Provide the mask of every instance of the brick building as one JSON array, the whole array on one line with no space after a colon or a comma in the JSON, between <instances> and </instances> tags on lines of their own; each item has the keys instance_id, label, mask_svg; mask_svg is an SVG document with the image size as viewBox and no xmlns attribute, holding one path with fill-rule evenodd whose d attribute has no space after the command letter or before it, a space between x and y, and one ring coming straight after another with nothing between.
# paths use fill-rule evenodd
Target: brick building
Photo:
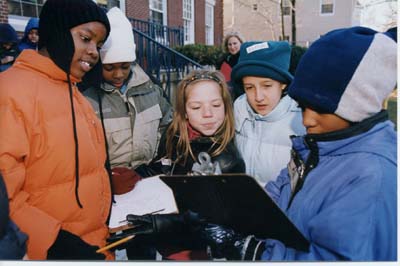
<instances>
[{"instance_id":1,"label":"brick building","mask_svg":"<svg viewBox=\"0 0 400 266\"><path fill-rule=\"evenodd\" d=\"M118 6L125 12L127 16L132 18L161 23L165 26L175 27L180 26L184 28L185 36L185 43L199 43L213 45L221 45L223 36L223 0L100 0L94 1L108 9L114 6ZM23 31L26 24L29 18L40 14L41 7L46 0L31 1L21 0L0 0L0 22L8 22L18 31Z\"/></svg>"}]
</instances>

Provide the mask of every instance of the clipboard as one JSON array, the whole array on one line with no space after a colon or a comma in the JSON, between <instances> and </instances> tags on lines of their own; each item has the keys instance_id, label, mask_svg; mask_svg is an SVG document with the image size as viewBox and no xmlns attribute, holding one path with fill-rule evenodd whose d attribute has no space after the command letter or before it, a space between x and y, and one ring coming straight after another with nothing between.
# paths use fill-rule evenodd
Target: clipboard
<instances>
[{"instance_id":1,"label":"clipboard","mask_svg":"<svg viewBox=\"0 0 400 266\"><path fill-rule=\"evenodd\" d=\"M307 252L309 248L309 242L268 195L264 189L257 182L253 177L241 174L223 174L219 175L188 176L184 175L160 176L160 179L168 185L172 190L180 213L190 210L198 213L209 221L207 222L223 225L233 229L237 232L247 235L254 235L261 239L269 238L278 240L290 247Z\"/></svg>"}]
</instances>

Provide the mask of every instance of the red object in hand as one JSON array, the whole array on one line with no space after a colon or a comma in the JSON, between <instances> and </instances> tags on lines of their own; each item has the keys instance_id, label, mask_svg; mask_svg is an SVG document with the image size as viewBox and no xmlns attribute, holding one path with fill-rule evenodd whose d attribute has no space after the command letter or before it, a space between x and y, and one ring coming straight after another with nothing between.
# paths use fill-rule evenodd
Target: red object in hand
<instances>
[{"instance_id":1,"label":"red object in hand","mask_svg":"<svg viewBox=\"0 0 400 266\"><path fill-rule=\"evenodd\" d=\"M141 176L136 173L135 171L126 167L116 167L112 169L112 183L113 193L117 195L123 194L128 192L132 190L135 186L137 182L141 179Z\"/></svg>"}]
</instances>

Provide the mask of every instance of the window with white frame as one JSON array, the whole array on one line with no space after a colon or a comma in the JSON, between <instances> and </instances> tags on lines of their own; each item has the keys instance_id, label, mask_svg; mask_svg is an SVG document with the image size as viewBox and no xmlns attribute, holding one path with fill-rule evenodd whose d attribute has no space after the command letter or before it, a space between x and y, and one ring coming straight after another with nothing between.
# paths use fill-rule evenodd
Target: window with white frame
<instances>
[{"instance_id":1,"label":"window with white frame","mask_svg":"<svg viewBox=\"0 0 400 266\"><path fill-rule=\"evenodd\" d=\"M287 16L291 14L291 5L290 0L281 0L283 1L282 4L282 14L285 16Z\"/></svg>"},{"instance_id":2,"label":"window with white frame","mask_svg":"<svg viewBox=\"0 0 400 266\"><path fill-rule=\"evenodd\" d=\"M214 43L214 10L215 0L206 0L205 13L205 23L206 45L213 45Z\"/></svg>"},{"instance_id":3,"label":"window with white frame","mask_svg":"<svg viewBox=\"0 0 400 266\"><path fill-rule=\"evenodd\" d=\"M186 44L190 43L194 43L194 16L193 18L194 12L194 0L183 0L183 8L184 36L184 43Z\"/></svg>"},{"instance_id":4,"label":"window with white frame","mask_svg":"<svg viewBox=\"0 0 400 266\"><path fill-rule=\"evenodd\" d=\"M164 4L163 0L150 0L150 20L156 23L163 24L164 20Z\"/></svg>"},{"instance_id":5,"label":"window with white frame","mask_svg":"<svg viewBox=\"0 0 400 266\"><path fill-rule=\"evenodd\" d=\"M46 1L47 0L8 0L8 11L9 15L13 15L27 17L39 17L40 12L43 5Z\"/></svg>"},{"instance_id":6,"label":"window with white frame","mask_svg":"<svg viewBox=\"0 0 400 266\"><path fill-rule=\"evenodd\" d=\"M323 15L330 15L334 13L334 0L320 0L320 14Z\"/></svg>"}]
</instances>

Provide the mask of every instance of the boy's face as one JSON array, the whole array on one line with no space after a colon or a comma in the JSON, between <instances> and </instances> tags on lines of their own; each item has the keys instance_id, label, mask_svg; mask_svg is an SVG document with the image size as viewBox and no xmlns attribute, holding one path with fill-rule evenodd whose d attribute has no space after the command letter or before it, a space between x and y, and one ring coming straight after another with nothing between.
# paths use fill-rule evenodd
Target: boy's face
<instances>
[{"instance_id":1,"label":"boy's face","mask_svg":"<svg viewBox=\"0 0 400 266\"><path fill-rule=\"evenodd\" d=\"M281 98L283 90L285 87L285 85L278 81L269 78L249 76L247 76L242 79L245 92L247 97L247 101L255 112L263 116L269 114L278 104Z\"/></svg>"},{"instance_id":2,"label":"boy's face","mask_svg":"<svg viewBox=\"0 0 400 266\"><path fill-rule=\"evenodd\" d=\"M128 77L130 72L131 62L120 62L122 63L103 64L103 69L102 71L104 80L109 83L113 85L114 87L121 88Z\"/></svg>"},{"instance_id":3,"label":"boy's face","mask_svg":"<svg viewBox=\"0 0 400 266\"><path fill-rule=\"evenodd\" d=\"M305 108L303 111L303 124L306 128L308 134L318 134L327 133L347 128L351 125L349 122L334 114L321 114L309 108Z\"/></svg>"},{"instance_id":4,"label":"boy's face","mask_svg":"<svg viewBox=\"0 0 400 266\"><path fill-rule=\"evenodd\" d=\"M36 44L38 41L39 40L38 29L31 29L28 34L28 38L31 42Z\"/></svg>"}]
</instances>

